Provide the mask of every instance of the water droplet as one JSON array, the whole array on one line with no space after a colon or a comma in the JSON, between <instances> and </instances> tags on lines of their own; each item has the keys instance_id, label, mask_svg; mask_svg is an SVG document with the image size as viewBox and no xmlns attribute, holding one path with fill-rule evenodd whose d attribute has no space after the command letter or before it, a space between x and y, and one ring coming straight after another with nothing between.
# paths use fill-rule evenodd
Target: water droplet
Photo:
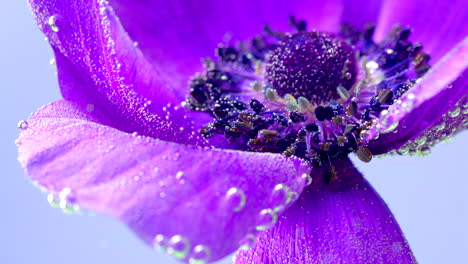
<instances>
[{"instance_id":1,"label":"water droplet","mask_svg":"<svg viewBox=\"0 0 468 264\"><path fill-rule=\"evenodd\" d=\"M290 193L292 193L290 189L287 185L283 184L277 184L274 188L271 197L271 201L272 205L274 205L273 211L277 212L278 211L282 210L285 206L291 202L292 194Z\"/></svg>"},{"instance_id":2,"label":"water droplet","mask_svg":"<svg viewBox=\"0 0 468 264\"><path fill-rule=\"evenodd\" d=\"M246 202L246 198L247 198L243 190L240 189L235 187L231 187L227 192L225 198L227 202L229 208L232 208L232 211L237 212L241 211L245 206Z\"/></svg>"},{"instance_id":3,"label":"water droplet","mask_svg":"<svg viewBox=\"0 0 468 264\"><path fill-rule=\"evenodd\" d=\"M416 145L420 147L422 146L426 143L427 139L425 136L422 136L418 138L415 141L415 143L418 144Z\"/></svg>"},{"instance_id":4,"label":"water droplet","mask_svg":"<svg viewBox=\"0 0 468 264\"><path fill-rule=\"evenodd\" d=\"M184 237L180 235L175 235L169 240L167 249L167 253L177 258L182 259L186 258L189 252L190 248L190 242Z\"/></svg>"},{"instance_id":5,"label":"water droplet","mask_svg":"<svg viewBox=\"0 0 468 264\"><path fill-rule=\"evenodd\" d=\"M396 153L399 155L404 155L408 154L409 150L409 148L405 146L402 147L396 150Z\"/></svg>"},{"instance_id":6,"label":"water droplet","mask_svg":"<svg viewBox=\"0 0 468 264\"><path fill-rule=\"evenodd\" d=\"M52 31L57 32L59 31L59 27L57 25L58 16L56 15L52 15L54 16L50 16L47 23L48 23L49 26Z\"/></svg>"},{"instance_id":7,"label":"water droplet","mask_svg":"<svg viewBox=\"0 0 468 264\"><path fill-rule=\"evenodd\" d=\"M186 182L185 176L184 173L185 172L179 171L176 174L176 178L179 182L181 184L185 184Z\"/></svg>"},{"instance_id":8,"label":"water droplet","mask_svg":"<svg viewBox=\"0 0 468 264\"><path fill-rule=\"evenodd\" d=\"M241 238L240 245L240 250L248 250L254 247L256 243L256 236L252 234L247 234L242 240Z\"/></svg>"},{"instance_id":9,"label":"water droplet","mask_svg":"<svg viewBox=\"0 0 468 264\"><path fill-rule=\"evenodd\" d=\"M461 111L462 110L458 107L457 107L453 109L448 112L448 115L453 118L458 117L460 115Z\"/></svg>"},{"instance_id":10,"label":"water droplet","mask_svg":"<svg viewBox=\"0 0 468 264\"><path fill-rule=\"evenodd\" d=\"M87 104L86 107L86 111L89 112L93 112L95 108L94 104Z\"/></svg>"},{"instance_id":11,"label":"water droplet","mask_svg":"<svg viewBox=\"0 0 468 264\"><path fill-rule=\"evenodd\" d=\"M18 129L23 130L27 129L28 127L28 122L26 120L22 120L18 122Z\"/></svg>"},{"instance_id":12,"label":"water droplet","mask_svg":"<svg viewBox=\"0 0 468 264\"><path fill-rule=\"evenodd\" d=\"M438 125L433 128L437 131L441 131L444 130L446 126L445 123L442 123Z\"/></svg>"},{"instance_id":13,"label":"water droplet","mask_svg":"<svg viewBox=\"0 0 468 264\"><path fill-rule=\"evenodd\" d=\"M380 131L382 134L389 133L393 131L398 127L399 123L400 122L395 122L391 124L387 127L388 128L383 129Z\"/></svg>"},{"instance_id":14,"label":"water droplet","mask_svg":"<svg viewBox=\"0 0 468 264\"><path fill-rule=\"evenodd\" d=\"M206 246L202 245L196 245L192 251L189 261L190 264L206 264L210 258L211 254L211 253L210 249Z\"/></svg>"},{"instance_id":15,"label":"water droplet","mask_svg":"<svg viewBox=\"0 0 468 264\"><path fill-rule=\"evenodd\" d=\"M421 157L422 156L427 156L431 154L431 149L428 147L426 147L420 150Z\"/></svg>"},{"instance_id":16,"label":"water droplet","mask_svg":"<svg viewBox=\"0 0 468 264\"><path fill-rule=\"evenodd\" d=\"M265 230L273 226L277 221L278 217L276 213L271 209L264 209L259 213L258 218L258 223L256 227L256 230L260 231Z\"/></svg>"},{"instance_id":17,"label":"water droplet","mask_svg":"<svg viewBox=\"0 0 468 264\"><path fill-rule=\"evenodd\" d=\"M168 242L165 236L161 234L157 234L159 235L156 235L153 241L153 248L159 250L166 250Z\"/></svg>"},{"instance_id":18,"label":"water droplet","mask_svg":"<svg viewBox=\"0 0 468 264\"><path fill-rule=\"evenodd\" d=\"M49 204L53 207L59 207L59 199L58 199L53 195L55 194L49 193L47 196L47 200Z\"/></svg>"},{"instance_id":19,"label":"water droplet","mask_svg":"<svg viewBox=\"0 0 468 264\"><path fill-rule=\"evenodd\" d=\"M312 184L313 180L312 176L308 173L303 173L301 176L301 178L305 180L306 187L307 186L308 186Z\"/></svg>"}]
</instances>

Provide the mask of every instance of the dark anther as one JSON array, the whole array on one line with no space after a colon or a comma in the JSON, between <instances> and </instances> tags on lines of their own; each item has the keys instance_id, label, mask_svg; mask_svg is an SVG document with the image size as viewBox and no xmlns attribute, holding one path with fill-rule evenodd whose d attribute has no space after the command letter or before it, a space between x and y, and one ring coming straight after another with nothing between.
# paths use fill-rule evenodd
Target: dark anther
<instances>
[{"instance_id":1,"label":"dark anther","mask_svg":"<svg viewBox=\"0 0 468 264\"><path fill-rule=\"evenodd\" d=\"M406 40L404 41L408 40L409 37L411 33L411 29L407 28L408 29L405 29L400 32L400 37L399 35L400 40Z\"/></svg>"},{"instance_id":2,"label":"dark anther","mask_svg":"<svg viewBox=\"0 0 468 264\"><path fill-rule=\"evenodd\" d=\"M346 112L348 116L353 117L357 115L358 110L358 106L356 102L353 102L347 106Z\"/></svg>"},{"instance_id":3,"label":"dark anther","mask_svg":"<svg viewBox=\"0 0 468 264\"><path fill-rule=\"evenodd\" d=\"M413 43L412 50L411 54L413 58L423 50L423 45L420 43L415 43L414 45Z\"/></svg>"},{"instance_id":4,"label":"dark anther","mask_svg":"<svg viewBox=\"0 0 468 264\"><path fill-rule=\"evenodd\" d=\"M229 113L229 111L225 106L221 105L216 105L212 110L213 114L218 118L224 119Z\"/></svg>"},{"instance_id":5,"label":"dark anther","mask_svg":"<svg viewBox=\"0 0 468 264\"><path fill-rule=\"evenodd\" d=\"M250 106L255 113L260 114L265 111L265 107L261 102L256 99L251 99L249 103Z\"/></svg>"},{"instance_id":6,"label":"dark anther","mask_svg":"<svg viewBox=\"0 0 468 264\"><path fill-rule=\"evenodd\" d=\"M301 32L302 32L306 31L307 27L307 25L306 21L302 20L300 20L296 25L297 30Z\"/></svg>"},{"instance_id":7,"label":"dark anther","mask_svg":"<svg viewBox=\"0 0 468 264\"><path fill-rule=\"evenodd\" d=\"M220 87L221 86L225 83L230 80L230 76L227 73L219 71L220 70L211 70L206 73L206 75L207 81L213 85L214 86Z\"/></svg>"},{"instance_id":8,"label":"dark anther","mask_svg":"<svg viewBox=\"0 0 468 264\"><path fill-rule=\"evenodd\" d=\"M315 110L315 114L318 121L324 121L326 118L326 112L325 107L321 106L318 106Z\"/></svg>"},{"instance_id":9,"label":"dark anther","mask_svg":"<svg viewBox=\"0 0 468 264\"><path fill-rule=\"evenodd\" d=\"M364 39L369 41L372 40L373 35L375 30L375 25L371 23L366 23L365 26L363 34Z\"/></svg>"},{"instance_id":10,"label":"dark anther","mask_svg":"<svg viewBox=\"0 0 468 264\"><path fill-rule=\"evenodd\" d=\"M204 91L199 86L195 86L190 89L190 95L199 103L204 103L207 99L207 97Z\"/></svg>"},{"instance_id":11,"label":"dark anther","mask_svg":"<svg viewBox=\"0 0 468 264\"><path fill-rule=\"evenodd\" d=\"M344 130L344 134L347 134L351 132L356 131L357 127L355 124L348 124L345 128Z\"/></svg>"},{"instance_id":12,"label":"dark anther","mask_svg":"<svg viewBox=\"0 0 468 264\"><path fill-rule=\"evenodd\" d=\"M332 119L335 115L332 108L328 106L326 107L325 108L325 119L329 120L333 120Z\"/></svg>"},{"instance_id":13,"label":"dark anther","mask_svg":"<svg viewBox=\"0 0 468 264\"><path fill-rule=\"evenodd\" d=\"M319 128L318 127L316 124L309 124L305 126L305 129L310 132L314 132L318 131Z\"/></svg>"},{"instance_id":14,"label":"dark anther","mask_svg":"<svg viewBox=\"0 0 468 264\"><path fill-rule=\"evenodd\" d=\"M305 121L305 116L301 113L295 111L290 113L290 118L293 123L296 123Z\"/></svg>"},{"instance_id":15,"label":"dark anther","mask_svg":"<svg viewBox=\"0 0 468 264\"><path fill-rule=\"evenodd\" d=\"M336 180L337 179L336 170L335 166L331 165L332 166L326 166L323 168L323 172L322 177L325 184L329 184Z\"/></svg>"},{"instance_id":16,"label":"dark anther","mask_svg":"<svg viewBox=\"0 0 468 264\"><path fill-rule=\"evenodd\" d=\"M393 96L393 92L389 89L384 89L380 91L377 97L378 102L382 103L380 104L385 104L390 98L391 100Z\"/></svg>"},{"instance_id":17,"label":"dark anther","mask_svg":"<svg viewBox=\"0 0 468 264\"><path fill-rule=\"evenodd\" d=\"M255 114L246 111L239 113L239 119L245 122L255 122L259 117Z\"/></svg>"},{"instance_id":18,"label":"dark anther","mask_svg":"<svg viewBox=\"0 0 468 264\"><path fill-rule=\"evenodd\" d=\"M228 62L232 62L237 61L239 55L238 51L234 48L230 46L228 47L219 46L216 50L216 55L223 61Z\"/></svg>"}]
</instances>

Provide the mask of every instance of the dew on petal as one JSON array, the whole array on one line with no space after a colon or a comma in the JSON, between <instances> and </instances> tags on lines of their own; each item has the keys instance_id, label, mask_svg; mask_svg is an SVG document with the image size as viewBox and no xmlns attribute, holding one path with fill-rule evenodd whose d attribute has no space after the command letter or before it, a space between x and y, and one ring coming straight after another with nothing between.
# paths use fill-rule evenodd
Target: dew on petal
<instances>
[{"instance_id":1,"label":"dew on petal","mask_svg":"<svg viewBox=\"0 0 468 264\"><path fill-rule=\"evenodd\" d=\"M405 155L409 153L409 148L406 146L404 146L396 150L396 153L399 155Z\"/></svg>"},{"instance_id":2,"label":"dew on petal","mask_svg":"<svg viewBox=\"0 0 468 264\"><path fill-rule=\"evenodd\" d=\"M227 192L225 196L225 199L227 203L229 208L232 208L232 211L237 212L241 211L245 206L246 202L246 195L243 190L240 189L235 187L231 187Z\"/></svg>"},{"instance_id":3,"label":"dew on petal","mask_svg":"<svg viewBox=\"0 0 468 264\"><path fill-rule=\"evenodd\" d=\"M256 236L252 234L247 234L244 238L240 240L240 250L248 250L254 247L256 243Z\"/></svg>"},{"instance_id":4,"label":"dew on petal","mask_svg":"<svg viewBox=\"0 0 468 264\"><path fill-rule=\"evenodd\" d=\"M168 242L166 237L165 236L161 234L157 234L154 239L153 242L153 248L159 250L166 250Z\"/></svg>"},{"instance_id":5,"label":"dew on petal","mask_svg":"<svg viewBox=\"0 0 468 264\"><path fill-rule=\"evenodd\" d=\"M59 27L57 25L58 16L56 15L52 15L54 16L50 16L47 22L49 26L52 31L57 32L59 31Z\"/></svg>"},{"instance_id":6,"label":"dew on petal","mask_svg":"<svg viewBox=\"0 0 468 264\"><path fill-rule=\"evenodd\" d=\"M454 118L459 116L461 112L461 111L460 107L456 107L448 112L448 116Z\"/></svg>"},{"instance_id":7,"label":"dew on petal","mask_svg":"<svg viewBox=\"0 0 468 264\"><path fill-rule=\"evenodd\" d=\"M190 250L190 241L186 238L180 235L175 235L173 236L172 236L168 243L167 248L167 253L175 257L176 258L182 259L186 258Z\"/></svg>"},{"instance_id":8,"label":"dew on petal","mask_svg":"<svg viewBox=\"0 0 468 264\"><path fill-rule=\"evenodd\" d=\"M261 231L265 230L272 227L277 221L278 219L278 215L271 209L264 209L259 213L258 218L258 220L256 228L256 230Z\"/></svg>"},{"instance_id":9,"label":"dew on petal","mask_svg":"<svg viewBox=\"0 0 468 264\"><path fill-rule=\"evenodd\" d=\"M28 127L28 122L26 120L22 120L18 122L18 129L23 130L27 129Z\"/></svg>"},{"instance_id":10,"label":"dew on petal","mask_svg":"<svg viewBox=\"0 0 468 264\"><path fill-rule=\"evenodd\" d=\"M292 197L292 193L290 189L287 185L283 184L277 184L274 188L272 193L271 196L271 203L274 207L273 206L273 211L277 212L284 208L285 206L291 202Z\"/></svg>"},{"instance_id":11,"label":"dew on petal","mask_svg":"<svg viewBox=\"0 0 468 264\"><path fill-rule=\"evenodd\" d=\"M301 175L301 178L305 180L306 187L307 186L308 186L312 184L313 180L312 176L308 173L305 173Z\"/></svg>"},{"instance_id":12,"label":"dew on petal","mask_svg":"<svg viewBox=\"0 0 468 264\"><path fill-rule=\"evenodd\" d=\"M59 206L59 202L60 200L51 193L50 192L47 196L47 200L50 205L51 206L55 208L58 208Z\"/></svg>"},{"instance_id":13,"label":"dew on petal","mask_svg":"<svg viewBox=\"0 0 468 264\"><path fill-rule=\"evenodd\" d=\"M391 124L386 128L380 131L380 133L385 134L385 133L389 133L393 131L398 127L399 123L400 122L395 122Z\"/></svg>"},{"instance_id":14,"label":"dew on petal","mask_svg":"<svg viewBox=\"0 0 468 264\"><path fill-rule=\"evenodd\" d=\"M206 264L209 260L211 256L211 251L207 246L203 245L198 245L193 248L189 261L190 264Z\"/></svg>"}]
</instances>

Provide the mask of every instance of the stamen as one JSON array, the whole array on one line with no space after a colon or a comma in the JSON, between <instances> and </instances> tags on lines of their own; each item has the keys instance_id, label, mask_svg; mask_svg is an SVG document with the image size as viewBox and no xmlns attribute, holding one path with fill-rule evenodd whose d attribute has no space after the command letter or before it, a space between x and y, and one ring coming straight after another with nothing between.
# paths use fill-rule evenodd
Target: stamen
<instances>
[{"instance_id":1,"label":"stamen","mask_svg":"<svg viewBox=\"0 0 468 264\"><path fill-rule=\"evenodd\" d=\"M250 42L233 45L221 44L216 49L216 59L204 59L204 65L206 70L194 77L190 84L186 105L194 110L208 113L214 119L199 131L208 141L214 135L223 135L233 148L250 151L280 153L286 156L294 156L324 168L323 181L329 184L336 179L332 162L353 152L364 162L372 161L372 152L361 143L373 123L394 103L431 67L427 64L431 56L424 54L422 44L414 44L409 41L411 30L400 26L393 27L384 40L377 44L372 38L375 28L372 24L367 24L362 31L345 24L339 35L313 31L307 32L305 22L292 17L288 20L295 33L283 33L266 26L264 34L254 37ZM385 132L390 132L397 127L390 126Z\"/></svg>"}]
</instances>

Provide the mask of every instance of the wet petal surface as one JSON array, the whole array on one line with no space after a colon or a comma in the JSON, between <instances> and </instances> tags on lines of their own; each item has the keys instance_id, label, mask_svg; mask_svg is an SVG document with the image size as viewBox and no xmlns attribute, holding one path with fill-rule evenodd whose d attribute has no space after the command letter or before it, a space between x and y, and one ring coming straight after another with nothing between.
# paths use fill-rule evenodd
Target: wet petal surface
<instances>
[{"instance_id":1,"label":"wet petal surface","mask_svg":"<svg viewBox=\"0 0 468 264\"><path fill-rule=\"evenodd\" d=\"M374 154L381 154L401 147L410 140L428 136L424 134L432 134L433 140L420 140L418 149L424 149L430 147L437 141L441 141L466 127L466 116L464 112L467 99L468 80L467 76L468 56L468 39L467 37L443 58L411 89L405 93L400 102L389 108L387 114L383 113L379 121L369 134L369 138L375 137L379 132L393 126L393 130L389 133L381 133L378 139L370 142L369 147Z\"/></svg>"},{"instance_id":2,"label":"wet petal surface","mask_svg":"<svg viewBox=\"0 0 468 264\"><path fill-rule=\"evenodd\" d=\"M75 101L96 111L105 113L113 118L113 125L117 128L127 132L137 132L141 134L165 140L198 145L205 145L204 140L195 135L191 135L192 130L188 121L184 120L182 111L173 111L174 107L180 107L171 90L165 84L159 77L159 75L146 60L140 51L129 38L112 11L104 1L31 1L30 3L40 27L46 35L54 49L62 94L65 99Z\"/></svg>"},{"instance_id":3,"label":"wet petal surface","mask_svg":"<svg viewBox=\"0 0 468 264\"><path fill-rule=\"evenodd\" d=\"M342 161L341 165L337 166L337 180L329 185L321 183L313 184L305 189L299 200L280 217L275 227L261 234L255 247L248 251L240 251L233 263L240 264L260 263L269 264L277 264L352 263L416 263L407 243L396 221L387 206L370 185L354 167L349 161Z\"/></svg>"},{"instance_id":4,"label":"wet petal surface","mask_svg":"<svg viewBox=\"0 0 468 264\"><path fill-rule=\"evenodd\" d=\"M308 166L303 166L300 161L277 155L205 149L181 145L129 134L98 124L98 117L92 116L78 104L65 101L58 101L42 108L31 117L23 128L18 142L21 162L33 181L56 197L61 207L67 209L76 207L113 216L125 222L147 243L164 249L172 255L185 261L190 259L211 261L221 258L234 251L251 236L272 226L276 221L278 215L295 201L307 181L301 176L309 171Z\"/></svg>"}]
</instances>

